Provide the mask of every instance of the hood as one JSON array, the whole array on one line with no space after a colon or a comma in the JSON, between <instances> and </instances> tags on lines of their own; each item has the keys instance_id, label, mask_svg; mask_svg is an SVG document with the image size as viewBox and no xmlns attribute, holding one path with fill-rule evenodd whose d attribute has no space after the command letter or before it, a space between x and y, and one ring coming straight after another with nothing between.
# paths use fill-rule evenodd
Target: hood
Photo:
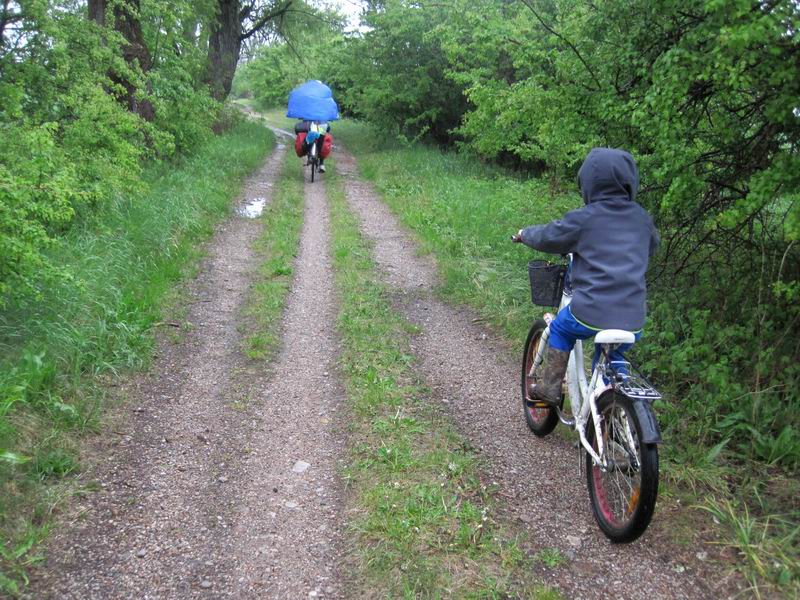
<instances>
[{"instance_id":1,"label":"hood","mask_svg":"<svg viewBox=\"0 0 800 600\"><path fill-rule=\"evenodd\" d=\"M590 152L580 168L578 175L578 182L585 204L593 202L622 198L634 201L638 190L639 178L637 166L632 156L627 152L619 149L601 148L595 148Z\"/></svg>"}]
</instances>

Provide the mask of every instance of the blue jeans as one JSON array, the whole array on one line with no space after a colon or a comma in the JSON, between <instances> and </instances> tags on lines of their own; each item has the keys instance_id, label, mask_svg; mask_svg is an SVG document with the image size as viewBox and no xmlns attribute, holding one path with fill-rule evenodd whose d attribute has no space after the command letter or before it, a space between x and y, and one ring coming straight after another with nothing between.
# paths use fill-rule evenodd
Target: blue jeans
<instances>
[{"instance_id":1,"label":"blue jeans","mask_svg":"<svg viewBox=\"0 0 800 600\"><path fill-rule=\"evenodd\" d=\"M570 352L574 346L576 341L587 339L596 335L601 330L589 327L577 321L572 314L569 305L561 310L550 324L550 330L549 345L559 351ZM633 344L621 344L615 349L611 351L609 358L612 362L619 361L624 361L624 354ZM596 343L592 363L593 370L602 353L602 347ZM642 334L642 329L634 333L635 340L639 340Z\"/></svg>"}]
</instances>

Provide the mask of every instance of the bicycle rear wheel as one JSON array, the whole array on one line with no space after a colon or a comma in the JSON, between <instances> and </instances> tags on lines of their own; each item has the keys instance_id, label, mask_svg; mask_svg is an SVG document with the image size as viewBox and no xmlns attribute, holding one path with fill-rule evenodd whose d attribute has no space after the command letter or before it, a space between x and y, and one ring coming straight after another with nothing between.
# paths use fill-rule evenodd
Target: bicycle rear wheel
<instances>
[{"instance_id":1,"label":"bicycle rear wheel","mask_svg":"<svg viewBox=\"0 0 800 600\"><path fill-rule=\"evenodd\" d=\"M530 383L536 383L544 365L539 365L533 374L531 368L533 364L540 338L547 326L545 320L537 320L530 329L525 345L522 364L521 387L522 401L527 425L536 436L543 437L551 433L558 423L558 415L554 409L539 405L530 399L528 393L528 387Z\"/></svg>"},{"instance_id":2,"label":"bicycle rear wheel","mask_svg":"<svg viewBox=\"0 0 800 600\"><path fill-rule=\"evenodd\" d=\"M316 157L312 157L311 162L311 182L313 183L315 180L316 165L317 161Z\"/></svg>"},{"instance_id":3,"label":"bicycle rear wheel","mask_svg":"<svg viewBox=\"0 0 800 600\"><path fill-rule=\"evenodd\" d=\"M641 442L642 430L631 399L610 389L597 399L605 457L609 468L605 470L593 463L590 454L586 454L586 467L587 481L593 513L601 529L612 542L622 543L634 541L645 531L653 516L658 490L658 450L656 445ZM597 452L597 438L591 419L587 431L587 440Z\"/></svg>"}]
</instances>

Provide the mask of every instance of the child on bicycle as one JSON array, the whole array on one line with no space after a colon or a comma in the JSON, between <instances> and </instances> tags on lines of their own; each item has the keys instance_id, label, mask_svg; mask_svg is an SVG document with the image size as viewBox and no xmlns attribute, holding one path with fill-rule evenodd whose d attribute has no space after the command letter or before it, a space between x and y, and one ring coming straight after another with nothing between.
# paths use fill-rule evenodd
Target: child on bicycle
<instances>
[{"instance_id":1,"label":"child on bicycle","mask_svg":"<svg viewBox=\"0 0 800 600\"><path fill-rule=\"evenodd\" d=\"M561 310L550 324L550 336L544 359L545 364L541 381L529 389L530 398L552 406L560 406L562 385L570 353L577 339L587 339L603 329L620 329L633 332L638 340L641 334L646 314L646 291L645 276L650 258L661 241L650 216L635 200L639 182L638 171L634 159L629 153L619 149L595 148L587 156L578 173L578 182L585 206L567 213L563 218L544 225L535 225L519 231L512 239L538 250L555 254L573 254L571 277L573 296L571 304ZM629 345L619 346L612 356L612 360L621 360Z\"/></svg>"}]
</instances>

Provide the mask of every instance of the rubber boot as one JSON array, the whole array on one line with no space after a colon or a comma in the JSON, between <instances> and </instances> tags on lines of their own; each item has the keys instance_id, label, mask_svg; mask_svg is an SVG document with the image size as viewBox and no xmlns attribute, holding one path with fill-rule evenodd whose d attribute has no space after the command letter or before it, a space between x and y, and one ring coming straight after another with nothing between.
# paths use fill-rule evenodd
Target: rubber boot
<instances>
[{"instance_id":1,"label":"rubber boot","mask_svg":"<svg viewBox=\"0 0 800 600\"><path fill-rule=\"evenodd\" d=\"M561 351L548 346L545 352L544 361L544 370L540 382L534 385L531 383L528 390L530 399L546 403L553 407L557 407L561 405L562 397L562 385L567 368L569 357L569 352Z\"/></svg>"}]
</instances>

